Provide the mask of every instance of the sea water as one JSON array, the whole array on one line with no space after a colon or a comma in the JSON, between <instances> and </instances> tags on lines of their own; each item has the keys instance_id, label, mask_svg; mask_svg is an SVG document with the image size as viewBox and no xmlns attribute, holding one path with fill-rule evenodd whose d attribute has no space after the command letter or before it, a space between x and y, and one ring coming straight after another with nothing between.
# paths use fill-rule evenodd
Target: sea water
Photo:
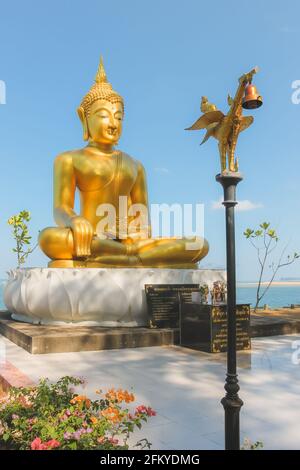
<instances>
[{"instance_id":1,"label":"sea water","mask_svg":"<svg viewBox=\"0 0 300 470\"><path fill-rule=\"evenodd\" d=\"M300 285L272 285L267 291L260 303L260 306L267 305L274 308L278 307L289 306L292 304L300 304ZM248 285L244 284L242 285L238 285L237 290L237 303L249 303L254 306L256 302L257 285L250 284ZM265 286L262 286L261 291L262 293L265 289Z\"/></svg>"}]
</instances>

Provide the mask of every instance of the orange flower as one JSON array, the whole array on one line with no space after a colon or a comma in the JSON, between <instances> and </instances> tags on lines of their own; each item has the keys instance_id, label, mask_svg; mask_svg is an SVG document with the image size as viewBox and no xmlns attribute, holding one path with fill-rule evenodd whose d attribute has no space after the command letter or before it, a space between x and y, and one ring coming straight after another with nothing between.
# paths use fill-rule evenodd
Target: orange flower
<instances>
[{"instance_id":1,"label":"orange flower","mask_svg":"<svg viewBox=\"0 0 300 470\"><path fill-rule=\"evenodd\" d=\"M86 408L89 408L91 404L90 398L89 400L85 395L79 395L77 396L76 396L72 399L70 401L71 404L75 404L77 403L81 404L85 404Z\"/></svg>"},{"instance_id":2,"label":"orange flower","mask_svg":"<svg viewBox=\"0 0 300 470\"><path fill-rule=\"evenodd\" d=\"M92 416L90 418L90 422L91 420L92 424L96 425L94 424L97 424L98 420L96 417Z\"/></svg>"},{"instance_id":3,"label":"orange flower","mask_svg":"<svg viewBox=\"0 0 300 470\"><path fill-rule=\"evenodd\" d=\"M90 399L86 399L85 402L85 404L86 408L90 408L91 404L91 400Z\"/></svg>"},{"instance_id":4,"label":"orange flower","mask_svg":"<svg viewBox=\"0 0 300 470\"><path fill-rule=\"evenodd\" d=\"M135 401L135 397L133 393L130 393L126 392L125 398L125 402L128 403Z\"/></svg>"},{"instance_id":5,"label":"orange flower","mask_svg":"<svg viewBox=\"0 0 300 470\"><path fill-rule=\"evenodd\" d=\"M119 422L121 418L119 410L117 408L109 407L105 410L102 410L101 413L105 418L113 422L114 423Z\"/></svg>"},{"instance_id":6,"label":"orange flower","mask_svg":"<svg viewBox=\"0 0 300 470\"><path fill-rule=\"evenodd\" d=\"M110 400L115 400L116 398L116 393L114 389L110 389L106 394L105 397Z\"/></svg>"},{"instance_id":7,"label":"orange flower","mask_svg":"<svg viewBox=\"0 0 300 470\"><path fill-rule=\"evenodd\" d=\"M133 394L128 392L127 390L118 389L116 392L115 389L110 389L105 395L107 399L120 403L124 401L124 402L129 403L135 400L135 398Z\"/></svg>"}]
</instances>

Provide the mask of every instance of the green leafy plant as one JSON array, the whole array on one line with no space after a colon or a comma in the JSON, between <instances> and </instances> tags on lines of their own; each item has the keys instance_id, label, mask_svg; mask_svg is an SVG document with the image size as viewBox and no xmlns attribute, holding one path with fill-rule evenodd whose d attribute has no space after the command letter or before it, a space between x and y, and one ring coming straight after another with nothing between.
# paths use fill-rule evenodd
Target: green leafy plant
<instances>
[{"instance_id":1,"label":"green leafy plant","mask_svg":"<svg viewBox=\"0 0 300 470\"><path fill-rule=\"evenodd\" d=\"M12 232L16 243L16 247L12 249L17 255L18 268L19 267L26 262L28 256L34 251L37 246L37 244L32 248L30 248L30 243L32 238L29 234L29 231L27 223L31 220L30 212L24 210L15 215L9 218L8 223L12 228Z\"/></svg>"},{"instance_id":2,"label":"green leafy plant","mask_svg":"<svg viewBox=\"0 0 300 470\"><path fill-rule=\"evenodd\" d=\"M84 380L79 378L66 376L59 379L56 383L52 383L47 379L41 379L38 385L30 387L11 388L8 394L0 398L0 449L41 450L58 450L129 449L128 439L130 435L136 428L140 429L143 423L156 414L151 407L140 405L130 410L129 405L135 401L134 395L128 391L111 389L106 393L97 390L100 399L92 400L86 396L75 393L74 388L84 384ZM139 448L149 447L150 443L145 438L136 443Z\"/></svg>"},{"instance_id":3,"label":"green leafy plant","mask_svg":"<svg viewBox=\"0 0 300 470\"><path fill-rule=\"evenodd\" d=\"M277 247L279 239L275 229L270 228L270 222L264 222L260 224L258 230L247 228L244 233L244 235L250 242L255 249L256 250L260 268L259 273L259 277L256 295L256 301L254 311L256 311L260 302L270 287L276 275L280 269L293 263L300 255L296 252L292 255L288 255L285 257L287 246L283 249L279 258L276 262L274 261L270 262L270 255ZM262 288L262 280L267 266L268 264L272 273L270 278L264 290Z\"/></svg>"},{"instance_id":4,"label":"green leafy plant","mask_svg":"<svg viewBox=\"0 0 300 470\"><path fill-rule=\"evenodd\" d=\"M241 450L259 450L263 448L263 442L259 441L253 442L249 439L247 438L245 438L243 444L241 448Z\"/></svg>"}]
</instances>

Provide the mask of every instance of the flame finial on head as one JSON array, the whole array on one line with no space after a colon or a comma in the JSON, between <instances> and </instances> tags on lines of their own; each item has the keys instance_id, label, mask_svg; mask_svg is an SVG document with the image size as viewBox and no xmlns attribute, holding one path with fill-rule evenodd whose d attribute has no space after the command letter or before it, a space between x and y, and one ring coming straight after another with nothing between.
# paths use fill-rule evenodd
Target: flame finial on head
<instances>
[{"instance_id":1,"label":"flame finial on head","mask_svg":"<svg viewBox=\"0 0 300 470\"><path fill-rule=\"evenodd\" d=\"M89 115L90 106L98 99L106 100L112 103L118 102L122 104L123 110L124 112L124 102L122 97L113 89L111 84L107 80L106 72L105 72L102 55L100 61L97 72L95 78L95 82L90 89L81 102L80 106L83 110L85 114Z\"/></svg>"},{"instance_id":2,"label":"flame finial on head","mask_svg":"<svg viewBox=\"0 0 300 470\"><path fill-rule=\"evenodd\" d=\"M107 78L106 73L104 67L103 60L103 56L100 57L100 62L98 68L97 73L95 77L95 82L98 83L105 83L107 82Z\"/></svg>"}]
</instances>

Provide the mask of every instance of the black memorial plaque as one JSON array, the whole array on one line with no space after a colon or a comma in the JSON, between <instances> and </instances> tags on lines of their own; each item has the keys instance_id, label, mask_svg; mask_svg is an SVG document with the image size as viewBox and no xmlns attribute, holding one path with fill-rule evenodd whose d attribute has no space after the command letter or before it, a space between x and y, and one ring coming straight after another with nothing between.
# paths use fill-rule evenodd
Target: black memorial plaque
<instances>
[{"instance_id":1,"label":"black memorial plaque","mask_svg":"<svg viewBox=\"0 0 300 470\"><path fill-rule=\"evenodd\" d=\"M199 291L199 284L150 284L146 284L145 288L150 325L151 327L166 328L179 328L180 306L180 296L186 304L191 303L192 299L191 293Z\"/></svg>"},{"instance_id":2,"label":"black memorial plaque","mask_svg":"<svg viewBox=\"0 0 300 470\"><path fill-rule=\"evenodd\" d=\"M213 305L193 303L185 303L182 298L181 312L180 345L195 349L214 353L227 351L227 305ZM237 350L244 350L251 349L250 324L250 304L238 304L236 307L236 316Z\"/></svg>"}]
</instances>

